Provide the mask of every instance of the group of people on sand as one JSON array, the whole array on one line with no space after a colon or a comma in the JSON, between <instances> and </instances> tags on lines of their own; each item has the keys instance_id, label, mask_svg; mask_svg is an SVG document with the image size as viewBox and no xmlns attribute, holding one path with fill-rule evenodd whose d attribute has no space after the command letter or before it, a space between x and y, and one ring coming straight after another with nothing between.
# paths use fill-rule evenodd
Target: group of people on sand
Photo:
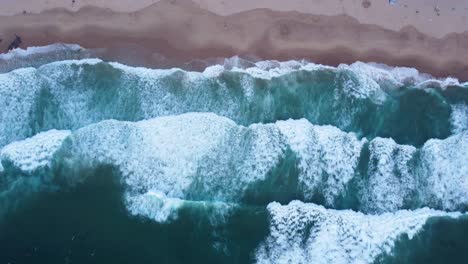
<instances>
[{"instance_id":1,"label":"group of people on sand","mask_svg":"<svg viewBox=\"0 0 468 264\"><path fill-rule=\"evenodd\" d=\"M8 47L7 52L14 49L19 48L22 42L22 41L21 37L15 34L15 38L14 39L10 44ZM2 37L1 39L0 37L0 44L3 40Z\"/></svg>"}]
</instances>

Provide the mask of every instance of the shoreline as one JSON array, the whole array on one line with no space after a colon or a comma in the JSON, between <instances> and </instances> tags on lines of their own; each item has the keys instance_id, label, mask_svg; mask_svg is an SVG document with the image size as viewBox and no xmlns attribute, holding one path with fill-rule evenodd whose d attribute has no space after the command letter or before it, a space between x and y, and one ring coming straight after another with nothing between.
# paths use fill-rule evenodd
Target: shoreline
<instances>
[{"instance_id":1,"label":"shoreline","mask_svg":"<svg viewBox=\"0 0 468 264\"><path fill-rule=\"evenodd\" d=\"M227 16L257 9L267 9L280 12L294 11L306 14L331 16L340 15L345 15L356 18L361 24L373 24L390 30L397 31L409 25L413 26L422 33L435 37L441 37L452 32L461 33L468 30L468 0L446 0L442 1L424 0L398 0L393 4L389 4L389 1L381 0L355 0L351 1L335 0L310 0L306 2L302 0L290 0L286 2L282 0L239 0L235 1L213 0L168 0L173 4L179 4L189 2L202 9L221 16ZM71 12L76 12L83 8L90 6L111 10L120 13L133 13L149 7L160 2L167 2L167 0L115 0L111 1L103 0L36 0L32 2L28 0L3 0L1 5L0 16L10 16L24 13L22 12L36 14L53 9L62 9Z\"/></svg>"},{"instance_id":2,"label":"shoreline","mask_svg":"<svg viewBox=\"0 0 468 264\"><path fill-rule=\"evenodd\" d=\"M275 11L268 9L255 9L223 16L202 8L196 3L186 0L161 0L147 7L134 12L127 13L96 7L84 7L75 12L59 8L42 12L38 14L21 14L9 16L0 16L0 37L4 39L0 44L0 50L5 50L14 34L20 35L23 40L22 48L60 43L77 44L87 49L103 49L102 54L103 59L112 59L133 65L150 66L160 64L163 57L175 64L217 57L230 57L234 56L251 57L261 60L279 60L306 59L315 63L334 66L343 63L349 64L356 61L384 63L390 66L412 67L437 77L455 77L463 81L468 80L468 31L461 33L452 32L440 38L423 33L413 26L406 26L396 32L378 25L360 23L359 19L346 15L317 15L292 11Z\"/></svg>"}]
</instances>

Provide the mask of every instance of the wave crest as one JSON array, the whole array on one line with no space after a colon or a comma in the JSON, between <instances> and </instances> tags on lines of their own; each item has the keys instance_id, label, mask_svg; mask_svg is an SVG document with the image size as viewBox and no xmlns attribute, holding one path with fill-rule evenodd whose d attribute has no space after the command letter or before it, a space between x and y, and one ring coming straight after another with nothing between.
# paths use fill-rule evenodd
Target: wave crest
<instances>
[{"instance_id":1,"label":"wave crest","mask_svg":"<svg viewBox=\"0 0 468 264\"><path fill-rule=\"evenodd\" d=\"M376 216L364 214L347 210L339 211L329 209L313 204L307 204L297 201L293 201L288 205L282 206L277 203L272 203L267 206L270 216L270 234L256 251L256 263L373 263L376 257L382 254L390 253L399 237L405 234L410 239L421 230L428 219L432 217L459 217L460 213L446 213L425 208L412 211L400 211L393 213L387 213Z\"/></svg>"},{"instance_id":2,"label":"wave crest","mask_svg":"<svg viewBox=\"0 0 468 264\"><path fill-rule=\"evenodd\" d=\"M461 110L466 103L463 99L468 90L460 84L446 89L434 82L429 85L418 82L422 77L415 77L416 81L408 81L404 74L389 73L370 65L359 63L334 68L302 62L284 63L275 68L236 68L226 69L222 67L214 72L208 68L203 73L184 71L179 69L157 70L130 67L115 63L106 63L96 59L56 62L42 66L37 69L27 68L0 75L0 103L5 106L0 116L0 145L29 137L39 132L51 129L75 129L107 119L133 121L189 112L213 112L231 119L242 125L273 122L280 120L305 118L312 123L320 125L332 125L346 131L371 138L378 136L391 137L398 143L420 145L431 138L445 138L458 131L465 129L466 117Z\"/></svg>"},{"instance_id":3,"label":"wave crest","mask_svg":"<svg viewBox=\"0 0 468 264\"><path fill-rule=\"evenodd\" d=\"M465 173L468 169L466 162L468 134L464 132L444 140L430 140L420 149L411 146L399 145L390 139L377 138L369 141L330 126L315 126L304 119L281 121L271 124L253 124L248 127L240 126L229 119L212 114L190 113L177 116L167 116L139 122L105 121L82 128L72 133L68 132L51 131L26 140L6 146L1 153L5 175L30 174L46 164L50 175L60 175L69 186L81 182L88 172L103 166L111 166L118 171L127 194L129 206L133 208L132 201L144 201L139 198L149 193L160 193L169 199L196 201L266 204L272 201L289 201L297 198L322 204L334 208L353 208L369 213L390 212L406 208L413 209L425 206L447 210L465 210L468 204L466 197L468 187ZM40 138L51 138L47 142Z\"/></svg>"}]
</instances>

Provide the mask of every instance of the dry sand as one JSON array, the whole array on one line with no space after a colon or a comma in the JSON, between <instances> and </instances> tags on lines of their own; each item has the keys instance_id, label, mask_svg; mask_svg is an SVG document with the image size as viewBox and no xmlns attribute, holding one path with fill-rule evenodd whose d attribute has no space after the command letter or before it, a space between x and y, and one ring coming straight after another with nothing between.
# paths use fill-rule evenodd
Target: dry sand
<instances>
[{"instance_id":1,"label":"dry sand","mask_svg":"<svg viewBox=\"0 0 468 264\"><path fill-rule=\"evenodd\" d=\"M0 0L0 36L3 40L0 49L4 51L16 32L24 39L23 47L49 44L59 42L79 44L87 48L107 48L107 56L116 58L129 57L147 64L159 59L161 54L174 60L185 61L219 56L228 57L235 55L252 56L265 59L309 59L315 62L327 64L350 63L356 61L374 61L394 65L415 67L437 76L452 76L468 80L468 0L400 0L397 5L390 5L387 0L247 0L140 0L74 0L22 0Z\"/></svg>"}]
</instances>

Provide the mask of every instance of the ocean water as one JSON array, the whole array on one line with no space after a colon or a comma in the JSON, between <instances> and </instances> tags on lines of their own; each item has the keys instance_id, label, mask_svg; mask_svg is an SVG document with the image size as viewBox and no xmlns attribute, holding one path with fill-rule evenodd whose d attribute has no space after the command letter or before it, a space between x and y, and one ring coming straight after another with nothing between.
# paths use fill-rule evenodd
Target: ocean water
<instances>
[{"instance_id":1,"label":"ocean water","mask_svg":"<svg viewBox=\"0 0 468 264\"><path fill-rule=\"evenodd\" d=\"M196 72L189 68L150 69L90 58L91 53L75 45L53 45L0 55L0 262L13 263L468 263L468 84L452 78L437 79L413 69L359 62L331 67L304 61L250 61L235 57Z\"/></svg>"}]
</instances>

